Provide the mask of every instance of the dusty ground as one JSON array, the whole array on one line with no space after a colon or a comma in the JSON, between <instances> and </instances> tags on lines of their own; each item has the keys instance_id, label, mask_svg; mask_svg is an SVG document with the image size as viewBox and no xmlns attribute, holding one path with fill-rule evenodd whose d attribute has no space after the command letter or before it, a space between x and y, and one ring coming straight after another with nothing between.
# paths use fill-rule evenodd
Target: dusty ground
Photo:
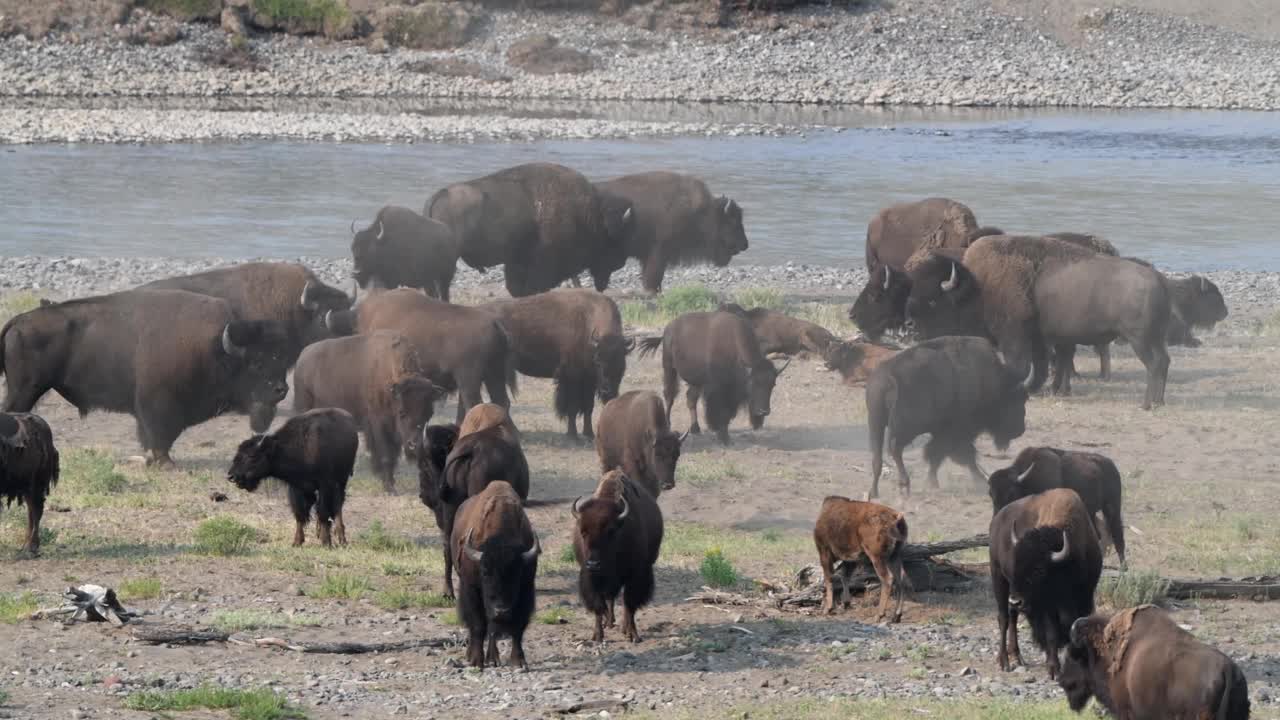
<instances>
[{"instance_id":1,"label":"dusty ground","mask_svg":"<svg viewBox=\"0 0 1280 720\"><path fill-rule=\"evenodd\" d=\"M1044 680L1043 657L1025 640L1032 667L1014 674L999 673L994 662L995 619L985 584L965 595L912 596L900 626L878 627L868 606L830 619L760 607L715 608L684 600L706 583L698 569L708 548L721 547L740 577L736 590L752 594L752 578L783 580L815 558L809 533L818 504L829 493L859 496L867 489L869 458L862 391L844 387L818 363L797 361L779 382L767 428L753 433L734 423L734 448L720 449L707 435L692 439L679 468L677 487L660 498L668 525L654 605L638 615L645 642L631 647L612 631L604 648L589 644L590 618L576 605L576 570L564 554L572 518L565 503L534 507L529 514L543 538L537 619L526 636L530 672L464 670L461 647L354 656L310 655L231 644L184 647L142 646L121 629L25 620L0 625L1 718L158 717L153 713L125 709L126 696L144 689L168 690L208 683L283 691L309 717L536 717L580 701L620 699L636 714L669 717L880 717L1068 718L1058 688ZM364 641L459 637L451 610L434 607L441 566L437 530L415 495L416 477L404 466L399 473L402 494L389 497L377 490L362 459L345 511L352 545L344 549L289 548L291 524L282 492L242 493L221 479L234 447L248 432L245 418L226 417L185 433L174 451L180 470L153 474L138 467L131 419L107 414L80 420L73 409L52 395L41 406L64 453L64 479L52 496L44 555L35 561L0 555L0 587L12 615L21 613L24 592L45 607L71 582L94 582L122 589L126 605L156 620L244 629L242 636ZM1199 350L1175 349L1166 407L1150 413L1139 410L1142 368L1121 348L1114 382L1101 384L1091 352L1076 360L1085 376L1070 399L1038 397L1028 406L1028 433L1005 454L981 444L983 466L995 469L1028 443L1093 449L1113 457L1124 473L1131 565L1171 576L1237 576L1276 572L1280 565L1278 461L1269 441L1280 431L1279 336L1251 330L1269 315L1234 319ZM1274 695L1280 663L1280 622L1274 606L1243 601L1181 603L1176 618L1235 657L1248 674L1257 718L1280 718ZM549 407L550 384L524 378L514 414L525 434L536 500L566 500L591 491L598 472L591 449L567 443ZM990 501L957 467L944 468L942 489L925 488L919 449L907 455L918 493L901 506L890 478L882 500L906 510L913 540L952 538L986 531ZM198 553L193 536L201 521L224 514L260 529L262 537L243 556L215 557ZM659 360L632 361L625 387L660 389ZM17 508L0 515L0 536L13 549L25 515ZM112 458L126 486L116 487L111 466L92 447ZM689 418L679 402L673 420L682 428ZM209 500L214 490L229 494L226 503ZM981 562L986 553L971 551L961 558Z\"/></svg>"}]
</instances>

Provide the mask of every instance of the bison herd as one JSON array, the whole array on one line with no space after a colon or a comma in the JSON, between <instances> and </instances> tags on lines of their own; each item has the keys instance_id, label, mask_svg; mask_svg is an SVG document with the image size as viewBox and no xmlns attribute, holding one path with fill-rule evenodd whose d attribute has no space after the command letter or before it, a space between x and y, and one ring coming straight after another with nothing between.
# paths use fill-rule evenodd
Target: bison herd
<instances>
[{"instance_id":1,"label":"bison herd","mask_svg":"<svg viewBox=\"0 0 1280 720\"><path fill-rule=\"evenodd\" d=\"M115 294L42 304L11 319L0 332L0 367L8 386L0 422L0 496L29 508L25 551L36 553L43 504L58 476L58 457L48 425L29 411L52 389L85 415L97 409L131 414L149 464L171 464L170 449L183 430L227 412L248 414L254 435L239 446L226 477L247 492L271 476L286 484L299 546L312 514L321 544L346 543L342 506L362 433L374 473L391 492L400 455L417 465L420 495L443 535L445 595L456 598L473 666L498 664L497 638L511 638L510 664L526 665L522 638L533 611L540 540L527 515L532 473L509 407L519 374L553 380L555 411L570 437L593 436L602 474L593 492L571 504L581 603L595 615L594 641L603 641L621 595L623 637L640 643L636 612L652 599L664 525L658 496L675 486L682 444L700 429L697 406L720 443L730 445L729 424L742 410L755 429L770 415L772 391L785 371L769 355L816 354L851 385L864 385L872 455L870 499L877 496L886 442L903 498L911 491L902 453L922 434L930 487L948 457L991 494L990 569L999 626L999 666L1021 663L1016 620L1024 615L1049 667L1077 711L1093 696L1120 718L1248 717L1245 677L1225 655L1196 641L1156 609L1141 607L1107 618L1092 614L1106 537L1125 561L1120 472L1104 456L1043 447L1023 449L1009 467L987 474L978 464L974 440L985 432L1002 450L1026 431L1026 402L1053 370L1052 392L1069 394L1076 345L1097 347L1106 377L1111 341L1126 341L1148 370L1144 408L1164 402L1170 343L1197 345L1190 328L1211 326L1227 315L1222 295L1206 278L1170 279L1146 262L1121 256L1107 240L1089 235L1018 236L979 226L969 208L941 197L884 209L869 223L866 241L867 283L849 313L865 336L843 341L817 325L770 310L729 305L675 317L658 337L625 336L617 304L600 292L629 257L640 261L645 290L659 292L667 266L692 262L726 263L748 247L741 206L692 177L650 172L594 184L568 167L533 163L449 186L431 196L422 212L387 206L351 242L359 300L295 264L256 262L165 280ZM881 580L880 617L899 621L906 586L902 565L908 530L905 515L878 503L829 496L821 505L813 535L824 576L823 612L834 612L838 564L866 557ZM449 302L457 260L479 270L501 265L511 298L469 307ZM628 358L636 348L641 357L661 350L663 392L621 389ZM293 368L293 417L267 434ZM686 433L671 430L672 411L682 380L691 421ZM455 422L431 424L436 404L451 393L458 397ZM891 330L913 333L920 341L904 349L877 341ZM597 290L554 288L589 272Z\"/></svg>"}]
</instances>

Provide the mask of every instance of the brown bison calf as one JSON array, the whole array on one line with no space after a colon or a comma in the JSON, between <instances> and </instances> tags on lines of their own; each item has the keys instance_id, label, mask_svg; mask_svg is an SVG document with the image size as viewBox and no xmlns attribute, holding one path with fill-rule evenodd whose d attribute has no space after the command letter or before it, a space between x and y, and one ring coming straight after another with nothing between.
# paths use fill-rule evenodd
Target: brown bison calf
<instances>
[{"instance_id":1,"label":"brown bison calf","mask_svg":"<svg viewBox=\"0 0 1280 720\"><path fill-rule=\"evenodd\" d=\"M900 621L903 598L902 575L902 550L906 543L908 531L906 520L902 513L877 503L857 501L837 496L829 496L823 501L814 531L814 539L824 577L824 597L821 612L828 614L834 611L834 566L837 561L852 562L864 554L871 563L881 583L880 618L895 622ZM891 616L889 612L890 598L896 586L898 601ZM848 591L846 586L842 593L843 605L849 607Z\"/></svg>"},{"instance_id":2,"label":"brown bison calf","mask_svg":"<svg viewBox=\"0 0 1280 720\"><path fill-rule=\"evenodd\" d=\"M831 344L823 355L827 369L836 371L840 374L844 383L851 386L864 385L874 370L882 363L900 352L900 348L868 342L848 341Z\"/></svg>"},{"instance_id":3,"label":"brown bison calf","mask_svg":"<svg viewBox=\"0 0 1280 720\"><path fill-rule=\"evenodd\" d=\"M240 444L226 477L242 490L254 492L266 477L276 477L288 486L289 503L296 521L293 546L301 546L304 541L304 528L314 506L319 539L324 546L332 547L331 527L340 544L347 544L342 513L347 483L353 472L358 441L357 426L353 416L338 408L324 408L306 412L291 418L272 434L256 435Z\"/></svg>"},{"instance_id":4,"label":"brown bison calf","mask_svg":"<svg viewBox=\"0 0 1280 720\"><path fill-rule=\"evenodd\" d=\"M15 502L26 505L28 520L22 552L34 556L39 552L39 528L46 498L58 479L60 470L59 454L53 443L52 433L47 423L37 415L22 413L0 413L0 498L7 507Z\"/></svg>"},{"instance_id":5,"label":"brown bison calf","mask_svg":"<svg viewBox=\"0 0 1280 720\"><path fill-rule=\"evenodd\" d=\"M688 434L678 435L670 431L662 399L652 391L629 391L609 402L601 412L595 446L603 472L617 468L645 487L654 498L658 497L662 490L669 490L675 487L675 472L682 445Z\"/></svg>"},{"instance_id":6,"label":"brown bison calf","mask_svg":"<svg viewBox=\"0 0 1280 720\"><path fill-rule=\"evenodd\" d=\"M617 469L604 473L592 497L576 499L571 509L576 522L573 541L575 556L580 566L579 595L585 607L595 615L594 642L603 642L606 618L612 625L614 604L619 593L623 595L623 635L636 644L642 639L635 622L635 613L652 599L654 588L653 567L657 560L663 535L662 513L654 498L640 485Z\"/></svg>"},{"instance_id":7,"label":"brown bison calf","mask_svg":"<svg viewBox=\"0 0 1280 720\"><path fill-rule=\"evenodd\" d=\"M722 303L718 310L733 312L747 319L751 325L763 352L767 355L776 354L797 355L803 352L821 355L835 341L835 337L823 327L811 322L788 316L783 313L761 307L746 309L735 303Z\"/></svg>"}]
</instances>

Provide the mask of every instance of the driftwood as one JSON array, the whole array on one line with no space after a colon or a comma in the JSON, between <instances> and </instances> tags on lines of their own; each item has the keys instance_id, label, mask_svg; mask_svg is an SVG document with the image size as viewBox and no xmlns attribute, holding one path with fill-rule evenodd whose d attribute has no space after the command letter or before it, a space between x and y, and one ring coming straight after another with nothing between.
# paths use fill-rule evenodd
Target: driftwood
<instances>
[{"instance_id":1,"label":"driftwood","mask_svg":"<svg viewBox=\"0 0 1280 720\"><path fill-rule=\"evenodd\" d=\"M1203 599L1240 599L1260 601L1280 600L1280 576L1249 576L1240 578L1196 579L1180 578L1164 578L1168 586L1164 597L1180 600ZM1120 573L1113 570L1106 570L1103 577L1119 577Z\"/></svg>"},{"instance_id":2,"label":"driftwood","mask_svg":"<svg viewBox=\"0 0 1280 720\"><path fill-rule=\"evenodd\" d=\"M611 712L618 713L625 712L632 702L628 700L595 700L593 701L585 701L562 707L548 710L549 715L559 716L581 714L599 715L603 712Z\"/></svg>"},{"instance_id":3,"label":"driftwood","mask_svg":"<svg viewBox=\"0 0 1280 720\"><path fill-rule=\"evenodd\" d=\"M138 641L153 644L172 644L176 645L197 644L212 642L225 642L230 637L229 633L207 628L199 628L181 625L169 624L139 624L132 627L132 635Z\"/></svg>"},{"instance_id":4,"label":"driftwood","mask_svg":"<svg viewBox=\"0 0 1280 720\"><path fill-rule=\"evenodd\" d=\"M276 647L301 653L340 654L355 654L396 652L426 647L433 648L449 647L458 644L457 640L450 638L440 638L381 643L329 642L303 643L293 643L281 638L266 637L247 640L231 638L230 642L258 647Z\"/></svg>"}]
</instances>

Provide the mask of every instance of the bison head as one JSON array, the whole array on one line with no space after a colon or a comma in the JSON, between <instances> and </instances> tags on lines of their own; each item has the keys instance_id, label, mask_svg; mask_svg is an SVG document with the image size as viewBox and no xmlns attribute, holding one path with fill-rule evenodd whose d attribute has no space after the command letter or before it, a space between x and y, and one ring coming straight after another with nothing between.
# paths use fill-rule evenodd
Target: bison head
<instances>
[{"instance_id":1,"label":"bison head","mask_svg":"<svg viewBox=\"0 0 1280 720\"><path fill-rule=\"evenodd\" d=\"M1228 310L1224 299L1218 287L1213 282L1202 276L1192 276L1180 282L1181 287L1174 287L1175 300L1185 320L1194 327L1209 328L1228 317Z\"/></svg>"},{"instance_id":2,"label":"bison head","mask_svg":"<svg viewBox=\"0 0 1280 720\"><path fill-rule=\"evenodd\" d=\"M1069 535L1064 529L1052 527L1036 527L1019 536L1016 526L1010 530L1014 562L1014 570L1011 585L1011 598L1032 608L1052 606L1047 595L1054 592L1046 582L1050 572L1056 567L1069 561L1072 551Z\"/></svg>"},{"instance_id":3,"label":"bison head","mask_svg":"<svg viewBox=\"0 0 1280 720\"><path fill-rule=\"evenodd\" d=\"M328 310L323 316L323 324L327 331L335 336L348 336L356 333L358 321L357 311L353 308L343 310Z\"/></svg>"},{"instance_id":4,"label":"bison head","mask_svg":"<svg viewBox=\"0 0 1280 720\"><path fill-rule=\"evenodd\" d=\"M751 427L758 430L763 426L765 418L771 413L771 396L776 383L777 379L790 363L792 359L788 358L781 368L776 367L771 363L766 361L748 369L747 381L748 385L748 408Z\"/></svg>"},{"instance_id":5,"label":"bison head","mask_svg":"<svg viewBox=\"0 0 1280 720\"><path fill-rule=\"evenodd\" d=\"M388 236L384 222L380 215L370 226L357 232L353 221L351 228L353 235L351 246L353 265L353 277L360 288L366 288L376 272L379 256L383 253L388 240Z\"/></svg>"},{"instance_id":6,"label":"bison head","mask_svg":"<svg viewBox=\"0 0 1280 720\"><path fill-rule=\"evenodd\" d=\"M434 411L434 404L446 395L446 391L432 383L424 377L416 376L402 379L390 386L391 405L398 434L403 440L406 459L412 460L415 456L417 439L421 436Z\"/></svg>"},{"instance_id":7,"label":"bison head","mask_svg":"<svg viewBox=\"0 0 1280 720\"><path fill-rule=\"evenodd\" d=\"M614 245L625 248L633 230L636 226L634 209L631 202L622 196L598 190L606 232Z\"/></svg>"},{"instance_id":8,"label":"bison head","mask_svg":"<svg viewBox=\"0 0 1280 720\"><path fill-rule=\"evenodd\" d=\"M419 497L423 504L434 510L440 509L440 491L443 481L444 471L448 456L458 438L459 430L457 425L451 423L443 425L430 425L423 428L416 455L417 464L419 469Z\"/></svg>"},{"instance_id":9,"label":"bison head","mask_svg":"<svg viewBox=\"0 0 1280 720\"><path fill-rule=\"evenodd\" d=\"M1002 396L994 401L990 411L988 431L998 449L1005 450L1014 439L1022 436L1026 430L1026 416L1025 407L1028 397L1028 393L1034 378L1034 367L1030 368L1028 375L1024 378L1020 377L1010 367L1004 366L1005 387Z\"/></svg>"},{"instance_id":10,"label":"bison head","mask_svg":"<svg viewBox=\"0 0 1280 720\"><path fill-rule=\"evenodd\" d=\"M996 470L988 478L989 493L993 503L993 510L997 512L1007 505L1023 497L1033 494L1039 491L1031 489L1036 484L1031 478L1038 465L1034 460L1020 468L1018 460L1009 467Z\"/></svg>"},{"instance_id":11,"label":"bison head","mask_svg":"<svg viewBox=\"0 0 1280 720\"><path fill-rule=\"evenodd\" d=\"M717 219L712 251L712 260L715 265L722 267L728 265L733 256L748 249L748 241L743 224L743 212L739 204L733 199L722 196L715 199L714 206Z\"/></svg>"},{"instance_id":12,"label":"bison head","mask_svg":"<svg viewBox=\"0 0 1280 720\"><path fill-rule=\"evenodd\" d=\"M634 339L612 334L600 337L593 333L591 340L593 359L596 372L596 380L597 396L602 403L606 403L619 395L620 385L626 369L626 358L635 345Z\"/></svg>"},{"instance_id":13,"label":"bison head","mask_svg":"<svg viewBox=\"0 0 1280 720\"><path fill-rule=\"evenodd\" d=\"M848 313L850 319L866 337L874 341L880 338L886 331L899 327L903 324L906 304L911 291L911 284L907 275L893 270L884 264L871 272L866 285L860 293Z\"/></svg>"},{"instance_id":14,"label":"bison head","mask_svg":"<svg viewBox=\"0 0 1280 720\"><path fill-rule=\"evenodd\" d=\"M674 489L676 483L675 474L683 443L689 432L679 435L669 431L659 431L656 435L650 430L645 438L650 449L650 464L659 481L659 489L664 490Z\"/></svg>"},{"instance_id":15,"label":"bison head","mask_svg":"<svg viewBox=\"0 0 1280 720\"><path fill-rule=\"evenodd\" d=\"M27 436L22 423L19 419L10 414L0 414L0 441L6 448L21 449L26 447Z\"/></svg>"},{"instance_id":16,"label":"bison head","mask_svg":"<svg viewBox=\"0 0 1280 720\"><path fill-rule=\"evenodd\" d=\"M278 323L271 321L234 321L225 326L220 338L220 351L236 365L234 388L236 408L249 413L251 428L258 433L266 432L274 418L277 404L285 398L289 390L285 378L289 362L286 350L286 335Z\"/></svg>"},{"instance_id":17,"label":"bison head","mask_svg":"<svg viewBox=\"0 0 1280 720\"><path fill-rule=\"evenodd\" d=\"M1057 680L1064 692L1073 711L1080 712L1094 695L1105 707L1115 707L1110 701L1106 671L1106 664L1099 655L1097 648L1101 647L1107 619L1094 615L1077 619L1071 625L1065 660Z\"/></svg>"},{"instance_id":18,"label":"bison head","mask_svg":"<svg viewBox=\"0 0 1280 720\"><path fill-rule=\"evenodd\" d=\"M579 497L572 505L571 512L576 521L575 554L583 572L598 578L607 577L616 570L615 556L619 548L617 536L629 517L630 507L624 497L615 499L593 497L585 499Z\"/></svg>"},{"instance_id":19,"label":"bison head","mask_svg":"<svg viewBox=\"0 0 1280 720\"><path fill-rule=\"evenodd\" d=\"M262 480L271 475L276 442L273 436L259 434L242 442L239 446L226 476L228 480L234 483L238 488L251 492L256 491Z\"/></svg>"},{"instance_id":20,"label":"bison head","mask_svg":"<svg viewBox=\"0 0 1280 720\"><path fill-rule=\"evenodd\" d=\"M938 254L933 254L919 263L912 271L910 277L910 293L905 305L904 326L917 331L925 339L949 335L986 337L987 333L982 311L982 303L977 281L973 274L959 262Z\"/></svg>"},{"instance_id":21,"label":"bison head","mask_svg":"<svg viewBox=\"0 0 1280 720\"><path fill-rule=\"evenodd\" d=\"M490 621L503 622L510 620L520 600L520 595L526 585L518 580L536 574L537 559L541 552L540 542L535 532L532 545L528 547L512 545L509 538L499 535L488 539L478 547L472 543L474 527L464 537L463 550L467 558L478 567L483 601Z\"/></svg>"}]
</instances>

